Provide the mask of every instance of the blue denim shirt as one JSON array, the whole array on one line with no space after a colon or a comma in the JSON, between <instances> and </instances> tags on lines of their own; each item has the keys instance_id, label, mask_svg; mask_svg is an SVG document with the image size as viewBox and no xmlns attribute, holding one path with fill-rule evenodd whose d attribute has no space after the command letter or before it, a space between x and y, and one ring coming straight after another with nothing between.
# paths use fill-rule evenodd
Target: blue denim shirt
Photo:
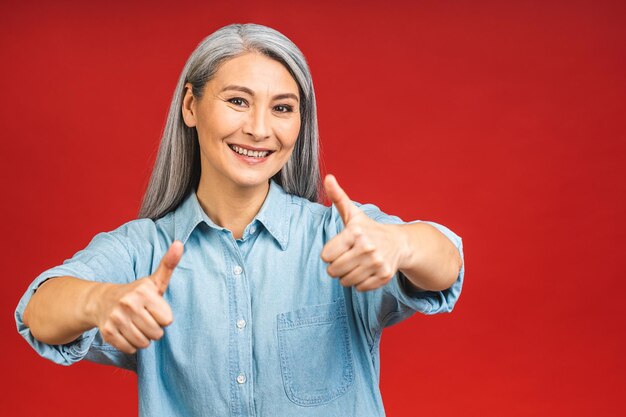
<instances>
[{"instance_id":1,"label":"blue denim shirt","mask_svg":"<svg viewBox=\"0 0 626 417\"><path fill-rule=\"evenodd\" d=\"M83 359L125 368L137 372L140 416L261 416L282 417L385 416L379 388L379 346L382 329L408 317L417 311L427 314L451 311L461 291L463 270L452 287L442 292L412 292L399 272L386 287L363 293L342 286L328 275L320 255L323 245L344 227L337 210L286 193L273 181L263 206L238 240L227 230L213 223L200 207L195 193L190 193L177 209L156 221L141 219L132 221L111 232L97 234L89 245L59 266L44 272L34 280L19 303L15 314L18 331L41 356L63 365L69 365ZM36 340L21 320L24 308L37 287L48 278L59 276L71 276L102 282L127 283L153 273L174 239L184 242L185 252L172 277L164 297L172 308L174 321L165 331L163 338L133 355L124 354L104 342L97 329L88 330L74 342L64 345L47 345ZM374 205L359 205L368 216L381 223L403 223L398 217L386 215ZM431 223L447 236L463 254L461 239L445 227Z\"/></svg>"}]
</instances>

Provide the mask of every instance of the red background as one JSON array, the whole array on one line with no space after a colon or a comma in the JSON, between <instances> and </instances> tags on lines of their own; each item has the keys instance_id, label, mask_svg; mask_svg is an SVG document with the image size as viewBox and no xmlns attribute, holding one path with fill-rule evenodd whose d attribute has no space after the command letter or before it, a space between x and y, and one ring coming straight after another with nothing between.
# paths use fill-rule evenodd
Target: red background
<instances>
[{"instance_id":1,"label":"red background","mask_svg":"<svg viewBox=\"0 0 626 417\"><path fill-rule=\"evenodd\" d=\"M226 2L168 3L156 1L90 4L58 0L50 3L4 1L0 7L1 54L0 77L0 161L3 283L0 318L2 384L0 414L8 416L54 415L131 416L137 413L136 379L132 373L84 362L66 369L39 358L14 330L13 310L28 283L39 273L83 248L96 232L110 230L135 217L149 175L172 92L185 60L201 39L226 23L252 21L277 28L299 45L310 62L317 93L324 169L336 175L353 200L376 203L384 210L407 219L430 219L448 226L464 238L467 274L461 299L452 315L415 317L386 331L382 347L382 389L388 416L626 416L625 316L621 301L626 287L623 276L626 126L626 9L621 1L417 2Z\"/></svg>"}]
</instances>

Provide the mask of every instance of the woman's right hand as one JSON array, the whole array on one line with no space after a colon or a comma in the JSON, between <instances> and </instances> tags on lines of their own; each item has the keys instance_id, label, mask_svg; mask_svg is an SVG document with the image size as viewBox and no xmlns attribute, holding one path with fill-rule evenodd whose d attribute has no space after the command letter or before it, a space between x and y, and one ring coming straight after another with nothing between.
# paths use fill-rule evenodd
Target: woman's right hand
<instances>
[{"instance_id":1,"label":"woman's right hand","mask_svg":"<svg viewBox=\"0 0 626 417\"><path fill-rule=\"evenodd\" d=\"M163 297L169 283L172 273L183 255L183 244L179 241L174 241L162 259L158 268L152 275L140 279L128 284L106 284L102 287L96 303L95 318L98 327L105 341L126 354L133 354L139 349L148 347L151 340L159 340L164 334L163 327L172 323L173 319L171 308Z\"/></svg>"}]
</instances>

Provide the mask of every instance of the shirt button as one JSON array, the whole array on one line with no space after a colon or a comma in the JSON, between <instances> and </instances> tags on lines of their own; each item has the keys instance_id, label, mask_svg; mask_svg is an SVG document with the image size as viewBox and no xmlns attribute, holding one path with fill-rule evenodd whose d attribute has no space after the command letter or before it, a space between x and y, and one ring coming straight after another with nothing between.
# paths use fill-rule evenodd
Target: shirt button
<instances>
[{"instance_id":1,"label":"shirt button","mask_svg":"<svg viewBox=\"0 0 626 417\"><path fill-rule=\"evenodd\" d=\"M254 234L256 230L256 227L255 226L251 226L249 230L250 234Z\"/></svg>"},{"instance_id":2,"label":"shirt button","mask_svg":"<svg viewBox=\"0 0 626 417\"><path fill-rule=\"evenodd\" d=\"M233 268L233 273L236 275L241 275L241 274L243 271L242 267L238 265Z\"/></svg>"},{"instance_id":3,"label":"shirt button","mask_svg":"<svg viewBox=\"0 0 626 417\"><path fill-rule=\"evenodd\" d=\"M236 323L237 328L242 329L246 326L246 321L243 319L238 319Z\"/></svg>"},{"instance_id":4,"label":"shirt button","mask_svg":"<svg viewBox=\"0 0 626 417\"><path fill-rule=\"evenodd\" d=\"M246 382L246 378L245 374L241 373L237 376L236 380L238 384L244 384Z\"/></svg>"}]
</instances>

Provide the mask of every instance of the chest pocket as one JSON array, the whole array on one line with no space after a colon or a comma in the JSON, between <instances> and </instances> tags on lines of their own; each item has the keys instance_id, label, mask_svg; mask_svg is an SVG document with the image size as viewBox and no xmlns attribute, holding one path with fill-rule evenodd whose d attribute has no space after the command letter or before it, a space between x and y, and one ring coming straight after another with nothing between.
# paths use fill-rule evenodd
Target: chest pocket
<instances>
[{"instance_id":1,"label":"chest pocket","mask_svg":"<svg viewBox=\"0 0 626 417\"><path fill-rule=\"evenodd\" d=\"M290 312L282 313L277 316L278 326L278 341L282 378L287 397L296 404L303 406L314 406L327 403L344 394L354 382L354 369L348 324L344 301L339 300L329 304L309 306Z\"/></svg>"}]
</instances>

